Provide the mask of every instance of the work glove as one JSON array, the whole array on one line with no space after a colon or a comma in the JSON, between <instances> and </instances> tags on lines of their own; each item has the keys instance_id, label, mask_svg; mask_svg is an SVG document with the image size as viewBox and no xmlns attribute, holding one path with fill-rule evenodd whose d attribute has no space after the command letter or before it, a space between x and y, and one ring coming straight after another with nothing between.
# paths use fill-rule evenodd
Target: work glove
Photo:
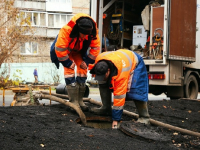
<instances>
[{"instance_id":1,"label":"work glove","mask_svg":"<svg viewBox=\"0 0 200 150\"><path fill-rule=\"evenodd\" d=\"M87 69L87 65L83 60L80 66L80 68L85 69Z\"/></svg>"},{"instance_id":2,"label":"work glove","mask_svg":"<svg viewBox=\"0 0 200 150\"><path fill-rule=\"evenodd\" d=\"M69 68L72 69L76 68L75 67L75 63L73 62Z\"/></svg>"}]
</instances>

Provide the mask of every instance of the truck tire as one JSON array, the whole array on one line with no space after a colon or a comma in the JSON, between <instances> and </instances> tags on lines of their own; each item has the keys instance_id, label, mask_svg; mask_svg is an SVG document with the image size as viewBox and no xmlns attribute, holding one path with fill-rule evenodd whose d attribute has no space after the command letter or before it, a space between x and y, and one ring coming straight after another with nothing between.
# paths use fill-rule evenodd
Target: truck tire
<instances>
[{"instance_id":1,"label":"truck tire","mask_svg":"<svg viewBox=\"0 0 200 150\"><path fill-rule=\"evenodd\" d=\"M198 83L196 77L194 75L190 75L187 80L186 82L185 89L185 98L196 99L197 99L198 93Z\"/></svg>"}]
</instances>

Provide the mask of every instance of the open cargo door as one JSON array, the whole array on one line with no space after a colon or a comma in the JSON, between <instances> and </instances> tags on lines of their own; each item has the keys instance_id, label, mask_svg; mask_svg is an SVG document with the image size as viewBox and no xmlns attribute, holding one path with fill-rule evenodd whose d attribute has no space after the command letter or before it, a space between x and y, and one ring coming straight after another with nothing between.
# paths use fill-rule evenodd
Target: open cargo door
<instances>
[{"instance_id":1,"label":"open cargo door","mask_svg":"<svg viewBox=\"0 0 200 150\"><path fill-rule=\"evenodd\" d=\"M174 60L189 61L195 61L196 49L196 13L197 1L195 0L168 0L168 8L169 24L168 37L169 47L168 55L168 59Z\"/></svg>"}]
</instances>

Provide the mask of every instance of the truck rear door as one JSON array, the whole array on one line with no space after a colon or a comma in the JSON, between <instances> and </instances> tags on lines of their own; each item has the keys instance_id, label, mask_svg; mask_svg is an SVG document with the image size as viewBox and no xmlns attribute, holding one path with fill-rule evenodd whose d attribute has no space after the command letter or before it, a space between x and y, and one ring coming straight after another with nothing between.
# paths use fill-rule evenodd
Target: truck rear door
<instances>
[{"instance_id":1,"label":"truck rear door","mask_svg":"<svg viewBox=\"0 0 200 150\"><path fill-rule=\"evenodd\" d=\"M168 33L167 39L168 51L167 58L171 60L192 61L190 62L195 61L196 43L196 13L197 1L195 0L169 0L167 1L168 9Z\"/></svg>"}]
</instances>

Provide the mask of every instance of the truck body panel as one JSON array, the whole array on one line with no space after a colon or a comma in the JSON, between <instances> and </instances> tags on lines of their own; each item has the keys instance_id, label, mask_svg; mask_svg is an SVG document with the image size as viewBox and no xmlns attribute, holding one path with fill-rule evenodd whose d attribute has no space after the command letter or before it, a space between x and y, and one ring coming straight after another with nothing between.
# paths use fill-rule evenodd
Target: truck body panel
<instances>
[{"instance_id":1,"label":"truck body panel","mask_svg":"<svg viewBox=\"0 0 200 150\"><path fill-rule=\"evenodd\" d=\"M200 0L164 0L161 5L151 5L150 14L149 26L150 32L149 30L150 39L149 46L147 50L148 54L147 56L143 55L143 59L147 68L149 76L149 86L150 92L156 95L161 94L162 92L166 93L168 97L185 97L196 98L200 88L200 57L199 59L200 53ZM116 13L116 8L118 0L110 0L112 1L104 0L100 0L96 3L99 8L96 15L99 16L99 32L103 35L109 26L109 21L103 20L101 17L103 13L108 12ZM134 2L130 0L125 0L123 4L123 5L124 11L121 12L123 17L125 12L126 14L133 13L133 19L135 23L137 14L134 14L134 9L141 9L141 15L146 7L144 6L150 5L150 0L146 0L142 1L136 0ZM121 33L128 31L124 20L123 24L123 32ZM131 12L127 13L128 5L132 5ZM161 75L161 78L154 78L153 74L154 75ZM138 24L133 25L142 25L140 21L138 21ZM126 41L123 42L122 46L124 46ZM129 3L126 7L124 3ZM131 49L128 47L121 47L126 48ZM130 40L134 40L133 38Z\"/></svg>"},{"instance_id":2,"label":"truck body panel","mask_svg":"<svg viewBox=\"0 0 200 150\"><path fill-rule=\"evenodd\" d=\"M169 32L168 31L169 40L169 44L168 42L169 47L168 51L169 55L168 54L168 59L179 60L190 61L194 61L196 60L195 56L196 42L196 12L197 4L196 0L190 0L188 3L188 0L169 0L165 2L167 2L169 6L169 13L168 20L169 28L168 26Z\"/></svg>"}]
</instances>

